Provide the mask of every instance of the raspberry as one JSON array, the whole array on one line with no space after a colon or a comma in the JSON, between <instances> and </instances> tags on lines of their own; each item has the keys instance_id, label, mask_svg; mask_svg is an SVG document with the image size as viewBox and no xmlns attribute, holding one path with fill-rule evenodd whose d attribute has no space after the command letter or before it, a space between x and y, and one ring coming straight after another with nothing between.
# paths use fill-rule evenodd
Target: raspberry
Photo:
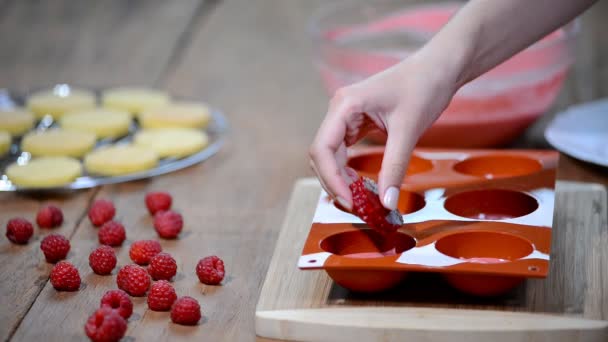
<instances>
[{"instance_id":1,"label":"raspberry","mask_svg":"<svg viewBox=\"0 0 608 342\"><path fill-rule=\"evenodd\" d=\"M121 290L110 290L105 293L100 302L100 307L107 306L117 311L125 320L129 318L132 314L133 310L133 304L130 298L127 293Z\"/></svg>"},{"instance_id":2,"label":"raspberry","mask_svg":"<svg viewBox=\"0 0 608 342\"><path fill-rule=\"evenodd\" d=\"M171 320L175 323L185 325L196 325L201 317L201 312L199 303L193 298L188 296L184 296L177 299L173 305L171 311Z\"/></svg>"},{"instance_id":3,"label":"raspberry","mask_svg":"<svg viewBox=\"0 0 608 342\"><path fill-rule=\"evenodd\" d=\"M63 236L58 234L50 234L41 241L40 248L43 252L45 256L46 261L50 263L55 263L63 259L65 259L70 249L70 244L68 240Z\"/></svg>"},{"instance_id":4,"label":"raspberry","mask_svg":"<svg viewBox=\"0 0 608 342\"><path fill-rule=\"evenodd\" d=\"M96 310L88 319L85 325L85 334L94 342L117 342L124 336L127 329L127 321L115 311L107 307L103 307Z\"/></svg>"},{"instance_id":5,"label":"raspberry","mask_svg":"<svg viewBox=\"0 0 608 342\"><path fill-rule=\"evenodd\" d=\"M47 205L39 210L37 214L36 221L39 227L44 228L54 228L60 226L63 222L63 215L61 210L55 206L51 205Z\"/></svg>"},{"instance_id":6,"label":"raspberry","mask_svg":"<svg viewBox=\"0 0 608 342\"><path fill-rule=\"evenodd\" d=\"M183 227L183 222L182 215L173 211L160 211L162 212L157 212L154 218L154 225L155 229L160 237L167 239L172 239L176 238L181 231Z\"/></svg>"},{"instance_id":7,"label":"raspberry","mask_svg":"<svg viewBox=\"0 0 608 342\"><path fill-rule=\"evenodd\" d=\"M176 273L177 269L177 265L175 260L169 253L161 252L151 258L150 264L147 270L154 280L170 280Z\"/></svg>"},{"instance_id":8,"label":"raspberry","mask_svg":"<svg viewBox=\"0 0 608 342\"><path fill-rule=\"evenodd\" d=\"M50 276L50 280L52 285L56 290L61 291L76 291L80 288L81 280L78 270L69 262L65 261L61 261L55 265L51 271Z\"/></svg>"},{"instance_id":9,"label":"raspberry","mask_svg":"<svg viewBox=\"0 0 608 342\"><path fill-rule=\"evenodd\" d=\"M162 248L158 241L152 240L140 240L136 241L131 245L129 253L131 260L137 264L142 265L146 265L150 263L150 259L154 256L162 251Z\"/></svg>"},{"instance_id":10,"label":"raspberry","mask_svg":"<svg viewBox=\"0 0 608 342\"><path fill-rule=\"evenodd\" d=\"M361 177L357 180L349 185L353 198L353 212L373 229L383 233L390 233L395 231L403 225L403 220L401 214L396 210L389 210L384 207L379 199L377 187L376 183L372 180L368 178Z\"/></svg>"},{"instance_id":11,"label":"raspberry","mask_svg":"<svg viewBox=\"0 0 608 342\"><path fill-rule=\"evenodd\" d=\"M147 302L150 309L154 311L169 311L174 302L176 301L177 297L176 293L172 285L168 281L164 280L160 280L153 283L148 294Z\"/></svg>"},{"instance_id":12,"label":"raspberry","mask_svg":"<svg viewBox=\"0 0 608 342\"><path fill-rule=\"evenodd\" d=\"M221 282L225 275L224 264L220 258L216 256L209 256L204 258L199 261L196 267L196 272L199 279L203 284L212 285L217 285Z\"/></svg>"},{"instance_id":13,"label":"raspberry","mask_svg":"<svg viewBox=\"0 0 608 342\"><path fill-rule=\"evenodd\" d=\"M119 288L123 290L132 296L144 296L148 290L150 286L150 277L145 269L137 265L131 264L123 267L119 270L116 281Z\"/></svg>"},{"instance_id":14,"label":"raspberry","mask_svg":"<svg viewBox=\"0 0 608 342\"><path fill-rule=\"evenodd\" d=\"M109 221L114 217L115 213L115 208L112 202L105 200L101 199L95 201L92 205L88 212L88 216L92 224L96 226L99 226Z\"/></svg>"},{"instance_id":15,"label":"raspberry","mask_svg":"<svg viewBox=\"0 0 608 342\"><path fill-rule=\"evenodd\" d=\"M150 214L153 215L160 211L166 211L170 209L172 204L172 198L170 194L166 192L151 192L146 194L145 198L145 202L147 207Z\"/></svg>"},{"instance_id":16,"label":"raspberry","mask_svg":"<svg viewBox=\"0 0 608 342\"><path fill-rule=\"evenodd\" d=\"M123 225L116 221L111 220L103 224L98 233L99 243L104 245L113 246L119 246L123 243L126 238L126 233Z\"/></svg>"},{"instance_id":17,"label":"raspberry","mask_svg":"<svg viewBox=\"0 0 608 342\"><path fill-rule=\"evenodd\" d=\"M14 243L19 244L26 244L33 234L33 226L30 222L23 218L14 218L9 220L6 227L6 237Z\"/></svg>"},{"instance_id":18,"label":"raspberry","mask_svg":"<svg viewBox=\"0 0 608 342\"><path fill-rule=\"evenodd\" d=\"M113 248L105 245L103 245L98 247L90 253L89 258L89 264L91 268L96 274L101 275L109 275L115 267L117 263L117 259L114 252Z\"/></svg>"}]
</instances>

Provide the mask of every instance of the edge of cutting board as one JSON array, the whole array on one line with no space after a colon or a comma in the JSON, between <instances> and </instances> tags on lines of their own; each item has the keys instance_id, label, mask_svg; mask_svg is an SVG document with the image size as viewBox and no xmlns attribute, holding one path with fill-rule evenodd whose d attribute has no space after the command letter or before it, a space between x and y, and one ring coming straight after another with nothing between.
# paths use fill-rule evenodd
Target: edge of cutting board
<instances>
[{"instance_id":1,"label":"edge of cutting board","mask_svg":"<svg viewBox=\"0 0 608 342\"><path fill-rule=\"evenodd\" d=\"M323 305L325 297L332 285L331 279L323 272L305 272L297 270L296 262L309 229L320 189L318 181L313 178L304 178L296 182L257 306L255 320L256 334L261 337L276 339L304 341L351 341L355 340L382 341L422 340L427 341L556 341L608 341L608 321L594 320L571 316L537 313L485 310L409 307L339 307ZM606 201L605 189L602 185L559 181L557 187L561 191L601 191L604 205ZM305 285L296 288L295 283Z\"/></svg>"}]
</instances>

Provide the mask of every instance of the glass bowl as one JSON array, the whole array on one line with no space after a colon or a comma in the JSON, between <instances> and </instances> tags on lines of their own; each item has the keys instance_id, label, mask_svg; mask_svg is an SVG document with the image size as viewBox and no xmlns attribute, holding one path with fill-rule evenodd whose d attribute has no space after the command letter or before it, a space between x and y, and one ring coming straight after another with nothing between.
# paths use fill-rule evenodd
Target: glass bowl
<instances>
[{"instance_id":1,"label":"glass bowl","mask_svg":"<svg viewBox=\"0 0 608 342\"><path fill-rule=\"evenodd\" d=\"M457 92L449 106L431 128L425 132L419 141L418 146L473 148L498 146L507 144L515 139L553 104L562 86L568 71L574 60L573 45L579 24L575 21L550 34L526 49L463 87ZM315 48L315 62L327 90L331 96L338 88L360 81L395 64L412 54L427 42L451 17L462 6L464 2L412 1L384 0L385 1L339 3L324 7L311 19L310 32ZM384 137L377 135L372 139L382 142Z\"/></svg>"}]
</instances>

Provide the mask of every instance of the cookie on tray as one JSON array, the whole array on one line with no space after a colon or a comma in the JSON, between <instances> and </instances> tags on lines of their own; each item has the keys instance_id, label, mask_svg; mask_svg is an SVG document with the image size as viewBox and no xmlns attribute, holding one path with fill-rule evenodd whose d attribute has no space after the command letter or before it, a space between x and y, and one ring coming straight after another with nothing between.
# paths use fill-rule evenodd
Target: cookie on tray
<instances>
[{"instance_id":1,"label":"cookie on tray","mask_svg":"<svg viewBox=\"0 0 608 342\"><path fill-rule=\"evenodd\" d=\"M134 138L135 145L149 148L155 151L161 158L168 157L174 157L179 158L194 154L207 146L209 140L206 134L202 130L187 128L165 128L163 129L146 129L137 133Z\"/></svg>"},{"instance_id":2,"label":"cookie on tray","mask_svg":"<svg viewBox=\"0 0 608 342\"><path fill-rule=\"evenodd\" d=\"M205 105L201 103L189 102L173 103L144 111L139 117L140 123L144 128L172 128L176 127L187 128L205 128L209 123L211 119L210 109Z\"/></svg>"},{"instance_id":3,"label":"cookie on tray","mask_svg":"<svg viewBox=\"0 0 608 342\"><path fill-rule=\"evenodd\" d=\"M67 113L59 119L59 123L62 128L75 131L80 131L94 133L99 139L108 138L114 138L123 136L127 134L132 120L131 114L125 111L100 108L80 111L74 111Z\"/></svg>"},{"instance_id":4,"label":"cookie on tray","mask_svg":"<svg viewBox=\"0 0 608 342\"><path fill-rule=\"evenodd\" d=\"M94 93L85 89L72 88L66 85L59 85L51 89L38 92L33 94L27 98L26 104L28 109L36 115L36 117L41 118L48 114L56 120L60 118L63 114L70 111L94 108L96 104L96 99Z\"/></svg>"},{"instance_id":5,"label":"cookie on tray","mask_svg":"<svg viewBox=\"0 0 608 342\"><path fill-rule=\"evenodd\" d=\"M33 126L35 121L34 115L30 112L24 109L20 108L14 108L16 109L4 110L0 110L0 130L6 131L12 135L16 136L20 136L24 134L30 130Z\"/></svg>"},{"instance_id":6,"label":"cookie on tray","mask_svg":"<svg viewBox=\"0 0 608 342\"><path fill-rule=\"evenodd\" d=\"M106 176L116 176L145 171L156 167L159 159L158 154L151 149L139 146L131 145L115 145L101 148L100 148L86 155L84 159L85 168L89 173Z\"/></svg>"},{"instance_id":7,"label":"cookie on tray","mask_svg":"<svg viewBox=\"0 0 608 342\"><path fill-rule=\"evenodd\" d=\"M11 144L12 138L10 134L6 131L0 130L0 157L7 153L9 151Z\"/></svg>"},{"instance_id":8,"label":"cookie on tray","mask_svg":"<svg viewBox=\"0 0 608 342\"><path fill-rule=\"evenodd\" d=\"M93 148L96 142L96 137L94 133L59 129L51 129L51 130L40 132L31 132L25 135L21 143L21 149L32 154L34 156L57 156L82 157Z\"/></svg>"},{"instance_id":9,"label":"cookie on tray","mask_svg":"<svg viewBox=\"0 0 608 342\"><path fill-rule=\"evenodd\" d=\"M162 106L168 104L170 101L170 97L168 93L159 90L141 87L119 87L105 90L102 95L102 105L107 108L127 111L133 114L137 114L142 112L147 109Z\"/></svg>"},{"instance_id":10,"label":"cookie on tray","mask_svg":"<svg viewBox=\"0 0 608 342\"><path fill-rule=\"evenodd\" d=\"M82 174L82 166L80 162L74 158L64 157L42 157L33 159L26 164L22 165L15 163L11 164L6 170L6 174L11 182L22 187L51 187L64 185L70 183Z\"/></svg>"}]
</instances>

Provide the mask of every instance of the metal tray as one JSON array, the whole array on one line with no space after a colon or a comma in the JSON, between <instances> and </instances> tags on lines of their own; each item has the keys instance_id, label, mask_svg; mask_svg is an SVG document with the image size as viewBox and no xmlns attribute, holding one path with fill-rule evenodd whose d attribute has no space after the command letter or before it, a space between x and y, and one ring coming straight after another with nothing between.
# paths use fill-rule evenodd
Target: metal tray
<instances>
[{"instance_id":1,"label":"metal tray","mask_svg":"<svg viewBox=\"0 0 608 342\"><path fill-rule=\"evenodd\" d=\"M88 174L84 169L83 174L71 183L56 187L20 187L12 183L5 174L5 170L12 162L27 163L31 158L30 154L20 150L21 137L14 137L8 153L0 158L0 192L59 192L90 188L97 186L131 181L149 178L165 174L185 168L201 162L209 158L219 151L224 143L229 127L228 121L221 111L211 107L211 113L212 119L209 124L204 130L210 139L207 147L195 154L182 158L162 158L156 167L147 171L118 176L109 177ZM23 106L28 94L18 94L6 89L0 89L0 109L8 109ZM95 148L112 144L125 144L130 142L135 134L140 128L136 120L134 120L127 135L119 138L98 140ZM46 130L57 125L49 115L41 120L34 126L33 130ZM98 96L101 91L95 91Z\"/></svg>"}]
</instances>

